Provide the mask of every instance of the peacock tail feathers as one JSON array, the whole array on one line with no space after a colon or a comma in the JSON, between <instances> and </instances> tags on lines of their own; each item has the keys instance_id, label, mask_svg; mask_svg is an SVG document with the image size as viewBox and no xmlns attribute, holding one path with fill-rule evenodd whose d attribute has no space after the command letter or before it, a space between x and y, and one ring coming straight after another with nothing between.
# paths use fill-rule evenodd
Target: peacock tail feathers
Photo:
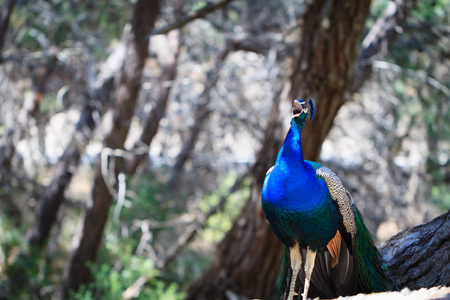
<instances>
[{"instance_id":1,"label":"peacock tail feathers","mask_svg":"<svg viewBox=\"0 0 450 300\"><path fill-rule=\"evenodd\" d=\"M285 246L284 249L283 263L282 267L281 274L278 286L279 290L280 299L282 299L283 295L283 293L287 290L288 284L289 281L290 283L290 273L289 248Z\"/></svg>"},{"instance_id":2,"label":"peacock tail feathers","mask_svg":"<svg viewBox=\"0 0 450 300\"><path fill-rule=\"evenodd\" d=\"M366 227L359 211L355 205L353 205L354 209L356 225L356 237L353 241L353 251L356 273L361 289L366 293L387 291L390 287L390 281L395 287L395 283L387 275L388 270L387 269L382 262L382 258L374 244L372 236Z\"/></svg>"}]
</instances>

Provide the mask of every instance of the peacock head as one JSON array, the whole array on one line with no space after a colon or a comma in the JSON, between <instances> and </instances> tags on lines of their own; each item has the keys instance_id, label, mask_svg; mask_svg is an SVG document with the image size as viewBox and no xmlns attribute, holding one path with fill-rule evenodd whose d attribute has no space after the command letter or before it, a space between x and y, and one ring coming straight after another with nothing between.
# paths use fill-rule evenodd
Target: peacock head
<instances>
[{"instance_id":1,"label":"peacock head","mask_svg":"<svg viewBox=\"0 0 450 300\"><path fill-rule=\"evenodd\" d=\"M301 125L304 125L309 114L310 116L310 120L312 120L314 115L314 107L313 103L311 99L309 100L309 104L302 100L296 99L298 100L294 100L294 102L292 110L292 120Z\"/></svg>"}]
</instances>

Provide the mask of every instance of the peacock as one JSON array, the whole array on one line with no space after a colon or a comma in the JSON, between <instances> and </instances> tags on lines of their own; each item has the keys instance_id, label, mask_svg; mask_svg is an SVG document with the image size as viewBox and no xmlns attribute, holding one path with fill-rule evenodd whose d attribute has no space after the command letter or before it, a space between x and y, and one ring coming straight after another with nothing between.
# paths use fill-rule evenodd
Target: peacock
<instances>
[{"instance_id":1,"label":"peacock","mask_svg":"<svg viewBox=\"0 0 450 300\"><path fill-rule=\"evenodd\" d=\"M301 100L295 100L293 105L291 125L277 158L275 165L267 172L262 189L262 206L267 220L278 239L285 245L284 264L279 286L282 298L292 300L301 292L296 287L297 277L303 285L303 300L310 296L324 298L332 298L360 293L381 292L395 286L375 246L371 235L364 223L361 215L354 203L352 197L335 173L326 167L316 162L304 160L301 145L301 133L308 115L312 121L314 114L314 106L311 98L308 104Z\"/></svg>"}]
</instances>

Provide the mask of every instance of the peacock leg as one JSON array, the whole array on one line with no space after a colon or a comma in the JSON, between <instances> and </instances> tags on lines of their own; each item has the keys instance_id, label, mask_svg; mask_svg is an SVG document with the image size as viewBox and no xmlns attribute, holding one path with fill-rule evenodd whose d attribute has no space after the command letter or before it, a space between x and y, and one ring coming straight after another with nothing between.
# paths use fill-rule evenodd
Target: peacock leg
<instances>
[{"instance_id":1,"label":"peacock leg","mask_svg":"<svg viewBox=\"0 0 450 300\"><path fill-rule=\"evenodd\" d=\"M301 267L302 261L298 242L291 248L289 248L290 252L290 263L292 271L292 275L290 285L289 291L288 300L293 300L294 295L296 294L295 291L295 286L298 273Z\"/></svg>"},{"instance_id":2,"label":"peacock leg","mask_svg":"<svg viewBox=\"0 0 450 300\"><path fill-rule=\"evenodd\" d=\"M310 282L311 277L314 266L316 254L317 252L310 249L310 247L307 247L306 259L305 264L305 282L303 296L303 300L307 300L308 290L309 290Z\"/></svg>"}]
</instances>

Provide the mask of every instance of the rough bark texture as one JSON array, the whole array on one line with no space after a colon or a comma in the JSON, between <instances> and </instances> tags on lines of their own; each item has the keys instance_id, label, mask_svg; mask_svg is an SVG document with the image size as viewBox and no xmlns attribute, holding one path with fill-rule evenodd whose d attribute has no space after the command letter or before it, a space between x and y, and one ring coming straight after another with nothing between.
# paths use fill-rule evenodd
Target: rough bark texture
<instances>
[{"instance_id":1,"label":"rough bark texture","mask_svg":"<svg viewBox=\"0 0 450 300\"><path fill-rule=\"evenodd\" d=\"M393 237L389 240L382 244L379 248L385 262L393 278L401 290L406 287L412 290L423 288L430 288L436 286L450 286L450 210L448 212L427 223L409 228Z\"/></svg>"},{"instance_id":2,"label":"rough bark texture","mask_svg":"<svg viewBox=\"0 0 450 300\"><path fill-rule=\"evenodd\" d=\"M113 110L112 124L105 136L103 144L104 148L118 149L122 148L126 138L139 91L141 76L145 60L148 55L149 34L153 28L156 18L159 12L159 1L150 1L140 0L135 4L131 29L125 40L126 50L126 57L119 71L116 75L114 83L114 92L115 104ZM91 275L86 263L95 261L99 250L112 198L102 176L100 161L99 159L95 169L93 186L84 221L82 233L77 247L70 257L68 266L65 271L61 293L61 298L65 298L70 290L77 290L82 283L90 282Z\"/></svg>"},{"instance_id":3,"label":"rough bark texture","mask_svg":"<svg viewBox=\"0 0 450 300\"><path fill-rule=\"evenodd\" d=\"M312 1L302 19L302 32L301 43L291 79L291 87L287 103L296 98L313 98L316 104L317 119L306 127L308 136L304 140L304 153L306 158L317 159L321 145L332 124L334 118L338 110L345 101L345 94L351 82L357 54L357 48L368 11L370 1ZM285 135L280 120L289 117L289 111L280 111L276 100L262 148L257 158L252 175L251 197L223 241L217 248L215 263L197 282L192 285L188 293L188 299L227 299L227 295L236 294L252 298L269 298L276 293L275 282L280 270L283 248L272 232L264 217L260 203L262 185L267 169L272 166Z\"/></svg>"}]
</instances>

